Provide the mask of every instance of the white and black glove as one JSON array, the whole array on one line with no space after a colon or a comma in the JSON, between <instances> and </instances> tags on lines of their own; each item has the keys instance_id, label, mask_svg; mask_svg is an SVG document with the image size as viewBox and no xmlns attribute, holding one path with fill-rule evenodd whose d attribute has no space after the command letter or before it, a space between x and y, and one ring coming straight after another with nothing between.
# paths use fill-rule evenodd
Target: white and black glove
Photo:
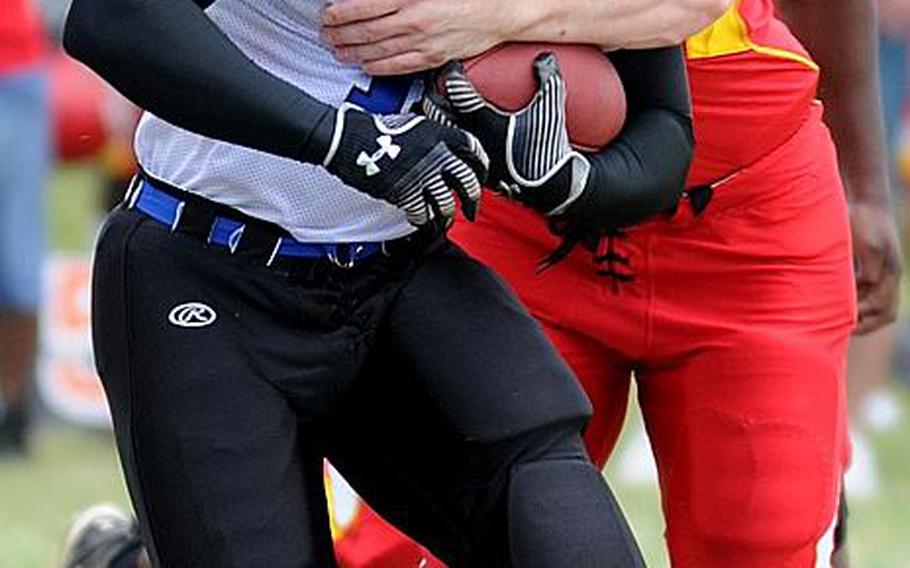
<instances>
[{"instance_id":1,"label":"white and black glove","mask_svg":"<svg viewBox=\"0 0 910 568\"><path fill-rule=\"evenodd\" d=\"M381 116L368 114L353 105L346 104L338 108L332 141L323 163L327 170L349 185L373 197L384 200L403 210L411 224L420 227L433 220L447 224L456 214L456 194L466 218L473 220L481 194L481 186L487 175L489 160L480 142L472 135L455 127L434 122L415 114Z\"/></svg>"},{"instance_id":2,"label":"white and black glove","mask_svg":"<svg viewBox=\"0 0 910 568\"><path fill-rule=\"evenodd\" d=\"M489 186L547 215L562 215L587 190L591 165L586 157L571 146L566 125L566 86L554 54L543 54L533 63L540 90L523 110L511 113L498 109L484 99L475 89L460 63L451 63L442 72L442 81L445 91L445 98L432 94L425 97L423 104L425 114L436 121L466 129L478 137L491 155Z\"/></svg>"}]
</instances>

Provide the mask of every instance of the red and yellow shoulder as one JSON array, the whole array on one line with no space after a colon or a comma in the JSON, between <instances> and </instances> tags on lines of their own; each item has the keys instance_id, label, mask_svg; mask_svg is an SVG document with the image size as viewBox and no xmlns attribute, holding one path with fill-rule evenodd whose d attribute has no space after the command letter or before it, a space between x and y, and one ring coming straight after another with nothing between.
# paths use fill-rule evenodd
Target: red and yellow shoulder
<instances>
[{"instance_id":1,"label":"red and yellow shoulder","mask_svg":"<svg viewBox=\"0 0 910 568\"><path fill-rule=\"evenodd\" d=\"M763 55L789 63L796 63L817 71L818 67L805 49L782 21L776 17L773 0L735 0L727 12L712 25L689 39L686 44L687 57L691 60L698 60L751 52Z\"/></svg>"}]
</instances>

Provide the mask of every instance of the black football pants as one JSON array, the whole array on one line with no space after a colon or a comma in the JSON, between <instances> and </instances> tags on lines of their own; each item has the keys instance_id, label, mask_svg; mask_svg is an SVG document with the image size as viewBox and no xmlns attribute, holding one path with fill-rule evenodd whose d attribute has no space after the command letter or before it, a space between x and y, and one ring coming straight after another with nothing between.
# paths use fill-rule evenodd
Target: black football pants
<instances>
[{"instance_id":1,"label":"black football pants","mask_svg":"<svg viewBox=\"0 0 910 568\"><path fill-rule=\"evenodd\" d=\"M258 259L210 246L132 211L116 210L108 220L97 245L93 289L93 325L96 359L112 412L120 455L131 496L155 564L170 567L334 566L323 487L323 458L329 455L378 508L454 564L484 566L636 566L638 553L605 485L583 455L578 433L590 411L586 397L538 327L496 277L443 239L433 239L407 254L378 255L348 270L322 260L269 269ZM409 401L405 408L386 401Z\"/></svg>"}]
</instances>

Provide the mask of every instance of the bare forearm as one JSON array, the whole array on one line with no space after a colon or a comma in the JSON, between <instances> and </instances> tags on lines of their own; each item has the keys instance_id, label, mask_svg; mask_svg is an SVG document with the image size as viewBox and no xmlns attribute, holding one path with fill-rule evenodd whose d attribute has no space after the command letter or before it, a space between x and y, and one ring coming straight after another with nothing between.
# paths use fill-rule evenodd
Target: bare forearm
<instances>
[{"instance_id":1,"label":"bare forearm","mask_svg":"<svg viewBox=\"0 0 910 568\"><path fill-rule=\"evenodd\" d=\"M538 41L591 43L610 48L639 48L658 47L679 44L686 38L706 27L721 15L730 4L730 0L521 0L522 7L516 9L522 11L524 22L516 30L515 36L507 39L522 41Z\"/></svg>"},{"instance_id":2,"label":"bare forearm","mask_svg":"<svg viewBox=\"0 0 910 568\"><path fill-rule=\"evenodd\" d=\"M876 18L874 0L779 0L781 11L792 30L810 51L822 69L820 95L826 106L826 119L839 150L841 171L850 197L855 200L880 201L887 205L889 197L886 180L886 167L878 76Z\"/></svg>"},{"instance_id":3,"label":"bare forearm","mask_svg":"<svg viewBox=\"0 0 910 568\"><path fill-rule=\"evenodd\" d=\"M458 0L347 0L329 4L323 14L323 40L334 48L340 60L358 64L372 75L399 75L432 69L447 61L470 58L506 41L538 41L560 43L588 43L611 49L638 49L676 45L717 19L730 4L732 0Z\"/></svg>"}]
</instances>

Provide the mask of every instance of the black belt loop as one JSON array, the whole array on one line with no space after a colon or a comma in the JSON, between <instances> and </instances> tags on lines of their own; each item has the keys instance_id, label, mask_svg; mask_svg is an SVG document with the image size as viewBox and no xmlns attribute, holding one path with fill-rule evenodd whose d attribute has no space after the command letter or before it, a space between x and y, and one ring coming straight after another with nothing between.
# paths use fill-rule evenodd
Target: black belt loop
<instances>
[{"instance_id":1,"label":"black belt loop","mask_svg":"<svg viewBox=\"0 0 910 568\"><path fill-rule=\"evenodd\" d=\"M204 234L206 244L209 244L210 239L216 216L214 211L204 208L190 206L184 208L179 226L177 227L177 231L190 234L197 235L201 238Z\"/></svg>"},{"instance_id":2,"label":"black belt loop","mask_svg":"<svg viewBox=\"0 0 910 568\"><path fill-rule=\"evenodd\" d=\"M124 207L128 209L132 208L134 201L134 193L136 193L141 185L142 181L140 174L136 174L131 179L124 194L123 201Z\"/></svg>"}]
</instances>

